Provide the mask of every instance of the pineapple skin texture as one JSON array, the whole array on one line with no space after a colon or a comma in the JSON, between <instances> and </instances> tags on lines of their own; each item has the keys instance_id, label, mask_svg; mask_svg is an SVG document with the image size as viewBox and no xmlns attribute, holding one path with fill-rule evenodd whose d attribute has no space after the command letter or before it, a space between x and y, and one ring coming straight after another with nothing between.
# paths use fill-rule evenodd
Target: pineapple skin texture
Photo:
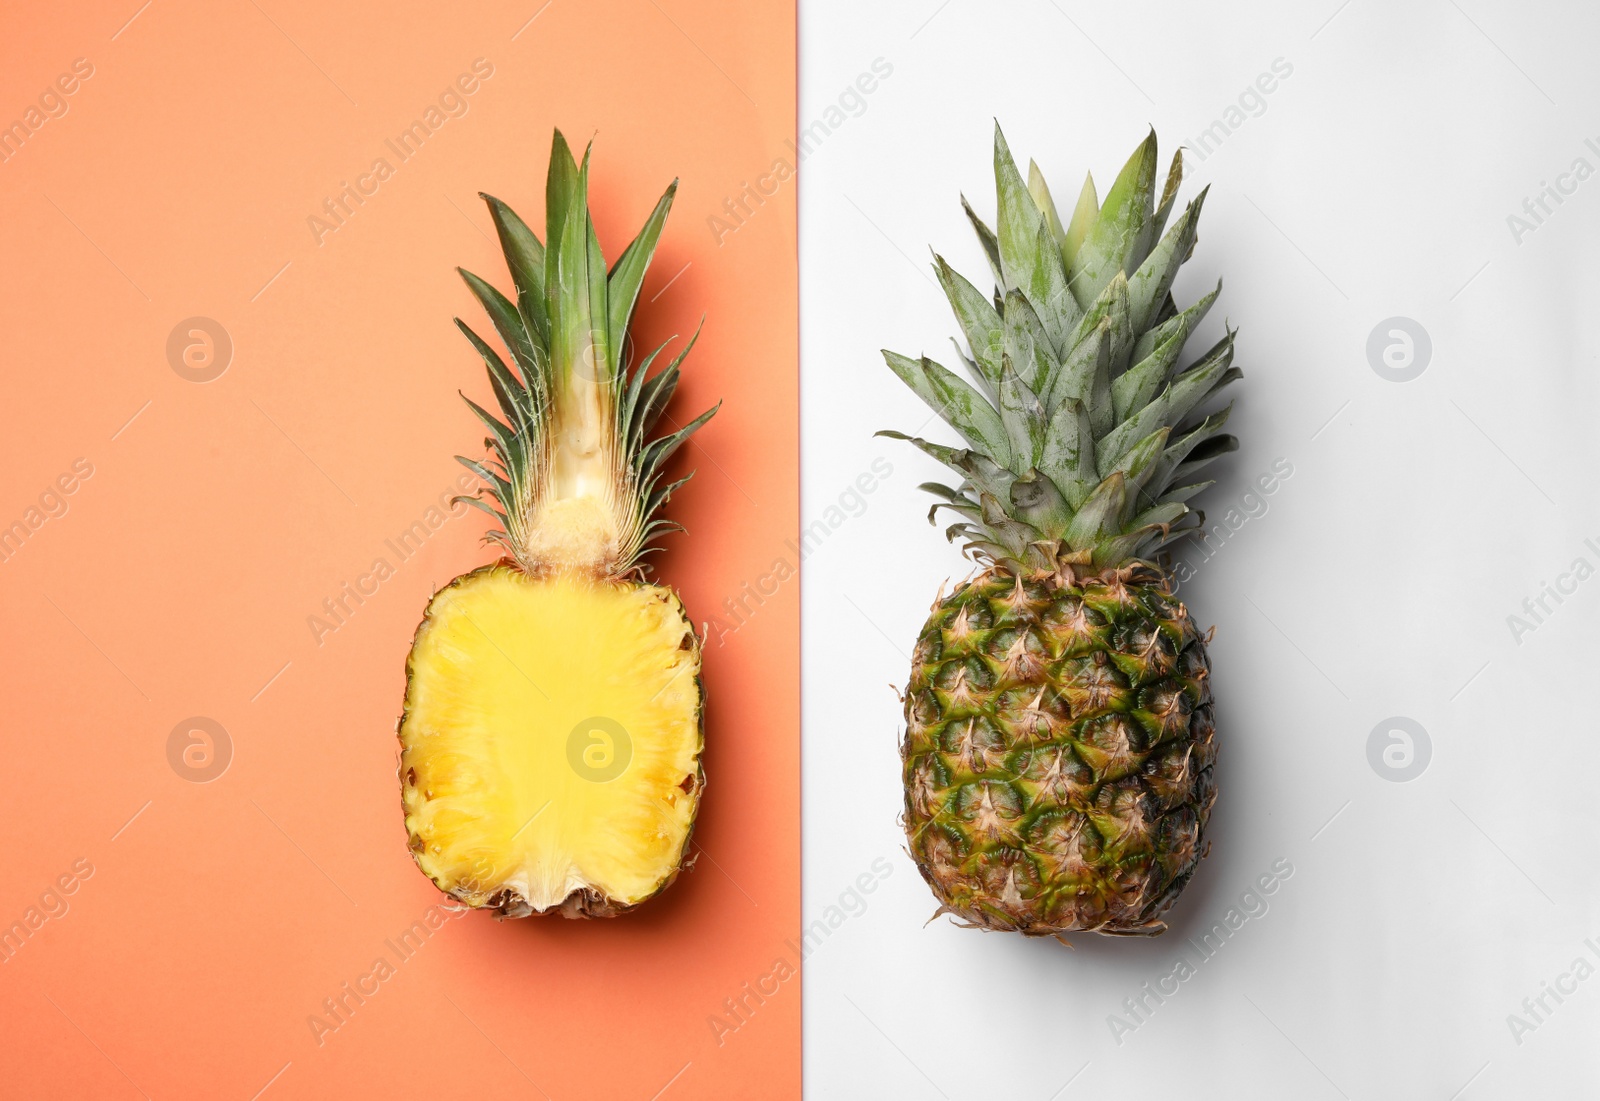
<instances>
[{"instance_id":1,"label":"pineapple skin texture","mask_svg":"<svg viewBox=\"0 0 1600 1101\"><path fill-rule=\"evenodd\" d=\"M1168 928L1159 917L1176 899L1205 853L1204 833L1213 803L1216 749L1206 644L1164 573L1141 562L1079 580L1070 571L1021 577L996 567L975 576L935 606L918 639L905 704L906 733L902 744L906 834L920 871L947 912L979 928L1043 936L1077 931L1126 936L1159 934Z\"/></svg>"}]
</instances>

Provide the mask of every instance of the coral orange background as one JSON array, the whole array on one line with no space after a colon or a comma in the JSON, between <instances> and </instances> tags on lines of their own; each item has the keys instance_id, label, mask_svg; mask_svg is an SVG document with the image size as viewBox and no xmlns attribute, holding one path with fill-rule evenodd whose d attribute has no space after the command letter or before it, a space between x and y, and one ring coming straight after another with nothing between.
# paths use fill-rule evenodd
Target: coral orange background
<instances>
[{"instance_id":1,"label":"coral orange background","mask_svg":"<svg viewBox=\"0 0 1600 1101\"><path fill-rule=\"evenodd\" d=\"M579 145L596 134L593 203L606 251L614 259L673 175L684 181L641 301L637 336L646 347L708 319L676 410L727 404L684 454L699 473L672 506L688 529L656 563L699 619L710 619L781 556L797 528L795 189L788 182L719 245L708 219L785 151L794 123L794 6L627 0L459 6L254 0L228 5L120 0L0 15L0 125L23 116L80 57L94 68L0 167L1 527L60 509L0 561L6 831L0 926L55 911L0 964L5 1097L295 1098L495 1094L559 1098L777 1098L799 1096L800 980L793 978L719 1034L708 1020L787 955L799 918L797 585L789 581L707 654L709 784L693 869L642 913L612 922L451 920L401 962L389 945L441 900L406 853L394 769L405 651L430 590L485 559L482 515L460 509L402 563L387 544L456 488L455 453L477 454L482 434L454 391L490 403L482 366L449 319L482 320L454 265L509 285L478 190L498 194L538 228L551 126ZM215 382L187 382L168 364L168 334L192 316L215 318L233 341L232 363ZM169 732L193 715L220 723L233 747L226 772L197 784L168 760ZM403 164L386 146L481 57L494 70ZM337 230L316 235L307 220L381 156L395 169ZM307 622L382 557L396 572L320 638ZM316 1037L307 1019L359 981L377 989L334 1031ZM45 492L81 458L93 472L56 497Z\"/></svg>"}]
</instances>

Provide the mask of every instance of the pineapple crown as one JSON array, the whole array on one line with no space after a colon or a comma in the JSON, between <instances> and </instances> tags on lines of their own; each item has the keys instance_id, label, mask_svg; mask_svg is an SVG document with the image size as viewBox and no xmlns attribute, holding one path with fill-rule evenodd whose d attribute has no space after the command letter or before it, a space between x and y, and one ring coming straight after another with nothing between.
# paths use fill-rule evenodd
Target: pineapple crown
<instances>
[{"instance_id":1,"label":"pineapple crown","mask_svg":"<svg viewBox=\"0 0 1600 1101\"><path fill-rule=\"evenodd\" d=\"M716 412L716 406L668 434L651 435L678 385L681 364L698 337L698 330L668 366L651 376L649 369L666 344L630 368L627 329L678 183L669 184L641 231L608 271L587 203L589 148L578 165L562 133L554 131L546 188L546 244L507 205L484 193L515 288L515 302L480 277L458 268L510 353L515 370L465 322L454 320L484 360L504 421L462 396L489 431L487 461L456 457L486 483L478 496L457 498L490 514L502 525L485 538L501 543L529 573L576 567L613 578L637 567L659 534L682 528L657 515L673 493L693 474L665 483L662 470L668 458Z\"/></svg>"},{"instance_id":2,"label":"pineapple crown","mask_svg":"<svg viewBox=\"0 0 1600 1101\"><path fill-rule=\"evenodd\" d=\"M1184 343L1212 305L1222 285L1180 313L1169 291L1177 271L1192 252L1205 190L1189 203L1170 229L1165 229L1182 176L1181 152L1175 155L1156 203L1157 142L1153 130L1127 161L1101 204L1090 175L1064 227L1038 166L1031 162L1025 185L997 122L993 141L999 217L992 231L962 198L997 283L991 302L935 253L934 266L969 348L956 350L975 386L932 360L883 352L889 367L961 436L968 446L958 449L889 430L878 434L908 441L963 475L958 487L929 482L920 487L940 498L928 517L947 507L963 519L947 528L947 539L964 539L968 553L1019 572L1073 565L1099 569L1141 559L1202 527L1203 517L1184 502L1212 483L1194 480L1201 467L1238 446L1235 437L1220 433L1232 405L1208 416L1199 411L1218 390L1241 375L1232 364L1233 330L1189 367L1177 368Z\"/></svg>"}]
</instances>

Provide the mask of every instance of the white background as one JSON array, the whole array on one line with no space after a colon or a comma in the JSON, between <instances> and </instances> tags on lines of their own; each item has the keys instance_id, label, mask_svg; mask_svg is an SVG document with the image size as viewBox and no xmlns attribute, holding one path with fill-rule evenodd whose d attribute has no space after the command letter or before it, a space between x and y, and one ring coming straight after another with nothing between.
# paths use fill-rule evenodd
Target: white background
<instances>
[{"instance_id":1,"label":"white background","mask_svg":"<svg viewBox=\"0 0 1600 1101\"><path fill-rule=\"evenodd\" d=\"M1599 20L1592 5L1458 2L1265 4L802 0L800 126L809 126L880 56L894 71L800 167L804 521L817 521L879 456L894 469L804 561L804 916L836 924L805 965L806 1096L818 1098L1503 1098L1600 1096L1600 975L1591 976L1517 1043L1506 1018L1600 942L1596 812L1600 578L1590 578L1518 640L1506 620L1581 555L1600 568L1595 472L1598 174L1518 241L1506 219L1580 157L1600 171ZM1180 306L1225 276L1224 293L1190 353L1210 346L1225 319L1240 328L1234 431L1243 441L1199 503L1217 520L1280 458L1294 471L1182 590L1202 624L1213 624L1221 783L1208 858L1155 940L1075 939L1075 947L925 923L936 904L900 846L899 701L913 641L941 582L967 567L925 518L935 463L872 432L887 426L952 439L881 363L880 346L953 363L954 321L926 269L930 243L983 288L990 277L957 201L961 191L992 221L991 124L999 116L1020 163L1036 157L1065 206L1090 168L1103 189L1152 123L1167 153L1189 144L1279 57L1294 71L1206 160L1192 159L1182 199L1211 184L1196 252L1177 283ZM1236 936L1119 1044L1107 1018L1193 951L1188 945L1280 858L1295 871ZM1397 314L1429 333L1433 356L1414 382L1387 381L1368 363L1368 333ZM1368 735L1393 715L1420 723L1432 744L1426 769L1410 783L1387 779L1368 761ZM893 869L860 904L843 892L880 857Z\"/></svg>"}]
</instances>

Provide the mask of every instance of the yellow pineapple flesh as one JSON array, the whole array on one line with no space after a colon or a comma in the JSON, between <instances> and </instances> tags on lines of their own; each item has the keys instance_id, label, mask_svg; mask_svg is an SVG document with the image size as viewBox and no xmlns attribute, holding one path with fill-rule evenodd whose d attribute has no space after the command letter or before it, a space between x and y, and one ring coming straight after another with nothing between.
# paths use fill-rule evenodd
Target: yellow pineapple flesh
<instances>
[{"instance_id":1,"label":"yellow pineapple flesh","mask_svg":"<svg viewBox=\"0 0 1600 1101\"><path fill-rule=\"evenodd\" d=\"M702 788L700 646L680 601L668 588L592 581L570 573L539 580L503 564L467 574L434 596L414 643L403 725L410 740L401 762L406 823L417 864L439 887L472 906L534 912L561 906L597 913L636 905L668 885L683 859Z\"/></svg>"}]
</instances>

